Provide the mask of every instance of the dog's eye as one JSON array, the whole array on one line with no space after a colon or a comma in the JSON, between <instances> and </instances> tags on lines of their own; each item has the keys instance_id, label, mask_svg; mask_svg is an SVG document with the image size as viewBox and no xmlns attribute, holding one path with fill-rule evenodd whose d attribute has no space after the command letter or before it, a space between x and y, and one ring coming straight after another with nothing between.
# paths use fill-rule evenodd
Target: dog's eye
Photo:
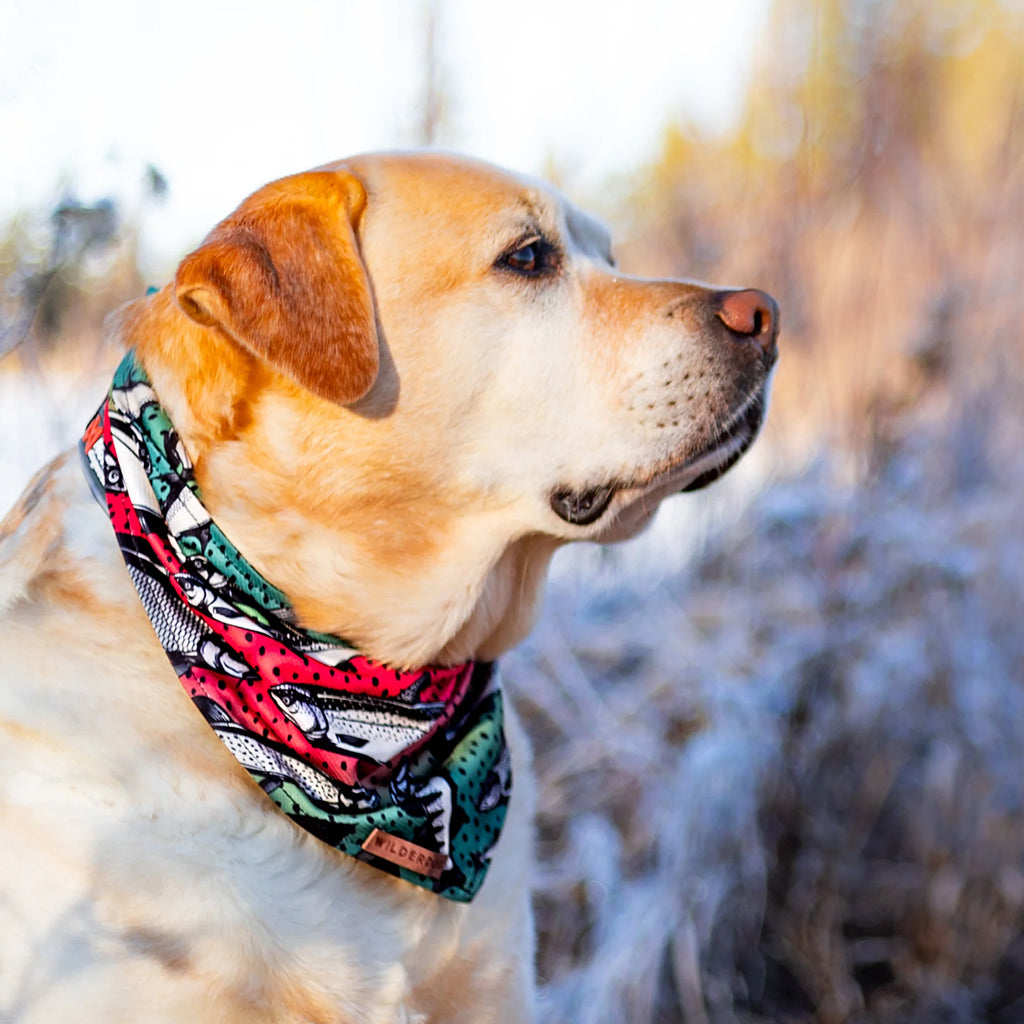
<instances>
[{"instance_id":1,"label":"dog's eye","mask_svg":"<svg viewBox=\"0 0 1024 1024\"><path fill-rule=\"evenodd\" d=\"M528 277L535 277L553 269L555 265L554 250L552 246L542 238L536 238L503 255L498 261L498 265Z\"/></svg>"},{"instance_id":2,"label":"dog's eye","mask_svg":"<svg viewBox=\"0 0 1024 1024\"><path fill-rule=\"evenodd\" d=\"M506 256L506 261L512 268L521 272L531 273L536 271L539 261L536 243L531 243Z\"/></svg>"}]
</instances>

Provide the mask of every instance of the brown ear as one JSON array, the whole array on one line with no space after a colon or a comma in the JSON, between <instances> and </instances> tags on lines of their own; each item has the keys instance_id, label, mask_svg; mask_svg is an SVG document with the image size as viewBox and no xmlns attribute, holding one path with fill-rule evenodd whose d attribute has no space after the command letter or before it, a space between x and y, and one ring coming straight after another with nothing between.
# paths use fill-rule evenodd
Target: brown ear
<instances>
[{"instance_id":1,"label":"brown ear","mask_svg":"<svg viewBox=\"0 0 1024 1024\"><path fill-rule=\"evenodd\" d=\"M255 193L209 234L201 246L182 261L175 277L175 295L180 308L197 323L214 326L317 395L339 404L350 404L367 394L377 376L379 357L373 302L369 282L357 248L354 228L366 204L366 190L356 178L343 172L315 171L279 180Z\"/></svg>"}]
</instances>

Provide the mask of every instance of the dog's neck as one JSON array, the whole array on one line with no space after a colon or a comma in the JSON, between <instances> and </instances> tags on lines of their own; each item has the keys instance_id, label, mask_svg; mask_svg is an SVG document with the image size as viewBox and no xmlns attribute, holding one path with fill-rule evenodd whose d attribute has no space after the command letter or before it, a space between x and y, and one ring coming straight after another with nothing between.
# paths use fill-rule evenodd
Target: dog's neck
<instances>
[{"instance_id":1,"label":"dog's neck","mask_svg":"<svg viewBox=\"0 0 1024 1024\"><path fill-rule=\"evenodd\" d=\"M537 534L508 539L504 517L482 511L469 518L459 512L457 494L439 495L437 484L422 470L380 463L372 432L389 430L388 421L367 418L342 409L324 411L324 404L213 329L200 327L181 314L167 289L124 310L118 323L124 344L135 348L194 465L207 508L224 531L256 569L287 594L304 627L347 637L370 657L399 666L495 658L519 641L533 625L546 571L557 542ZM310 430L326 423L325 437L310 436Z\"/></svg>"}]
</instances>

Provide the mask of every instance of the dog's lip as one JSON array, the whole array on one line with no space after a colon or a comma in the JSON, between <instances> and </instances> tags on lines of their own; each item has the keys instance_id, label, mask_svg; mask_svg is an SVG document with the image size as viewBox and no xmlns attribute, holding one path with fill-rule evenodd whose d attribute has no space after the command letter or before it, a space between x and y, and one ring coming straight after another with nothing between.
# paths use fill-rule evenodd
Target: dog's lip
<instances>
[{"instance_id":1,"label":"dog's lip","mask_svg":"<svg viewBox=\"0 0 1024 1024\"><path fill-rule=\"evenodd\" d=\"M759 395L749 401L737 414L715 443L696 460L700 464L712 462L707 468L703 468L692 480L681 488L681 492L691 492L702 489L721 477L742 457L756 438L762 424L764 410L762 401Z\"/></svg>"},{"instance_id":2,"label":"dog's lip","mask_svg":"<svg viewBox=\"0 0 1024 1024\"><path fill-rule=\"evenodd\" d=\"M758 393L743 403L706 447L696 454L660 467L644 479L631 482L617 489L620 495L637 495L658 491L664 494L679 492L691 492L704 488L726 473L742 456L754 441L762 424L764 409L763 395Z\"/></svg>"}]
</instances>

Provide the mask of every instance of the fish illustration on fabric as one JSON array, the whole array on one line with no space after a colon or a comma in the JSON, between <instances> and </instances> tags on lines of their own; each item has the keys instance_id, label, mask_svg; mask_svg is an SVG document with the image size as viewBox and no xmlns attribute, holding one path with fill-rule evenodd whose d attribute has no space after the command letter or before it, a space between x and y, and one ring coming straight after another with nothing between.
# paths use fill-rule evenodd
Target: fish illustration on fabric
<instances>
[{"instance_id":1,"label":"fish illustration on fabric","mask_svg":"<svg viewBox=\"0 0 1024 1024\"><path fill-rule=\"evenodd\" d=\"M244 615L237 607L223 598L213 586L207 584L200 576L185 572L174 574L174 579L188 603L194 608L219 621L245 629L261 632L265 632L267 627Z\"/></svg>"},{"instance_id":2,"label":"fish illustration on fabric","mask_svg":"<svg viewBox=\"0 0 1024 1024\"><path fill-rule=\"evenodd\" d=\"M210 635L200 643L196 652L196 660L213 670L239 679L254 680L259 679L259 673L250 666L228 645L220 638L215 635Z\"/></svg>"},{"instance_id":3,"label":"fish illustration on fabric","mask_svg":"<svg viewBox=\"0 0 1024 1024\"><path fill-rule=\"evenodd\" d=\"M151 571L141 556L133 555L133 562L128 564L129 573L161 643L179 675L183 673L191 663L199 663L212 670L242 679L259 678L251 666L196 618L187 614L182 606L165 600L170 588L166 576Z\"/></svg>"},{"instance_id":4,"label":"fish illustration on fabric","mask_svg":"<svg viewBox=\"0 0 1024 1024\"><path fill-rule=\"evenodd\" d=\"M489 811L493 809L510 796L512 783L511 762L509 751L504 748L498 761L488 773L483 784L480 800L477 804L477 809L481 811Z\"/></svg>"},{"instance_id":5,"label":"fish illustration on fabric","mask_svg":"<svg viewBox=\"0 0 1024 1024\"><path fill-rule=\"evenodd\" d=\"M241 765L251 772L262 774L272 779L291 781L300 787L311 800L330 810L374 810L381 801L378 794L359 786L342 787L333 780L302 760L260 739L235 723L216 702L204 697L198 697L193 700L219 738Z\"/></svg>"},{"instance_id":6,"label":"fish illustration on fabric","mask_svg":"<svg viewBox=\"0 0 1024 1024\"><path fill-rule=\"evenodd\" d=\"M181 572L174 574L173 578L188 604L205 615L222 623L258 633L271 639L290 644L304 653L332 667L342 663L356 653L350 646L315 641L300 633L282 615L271 619L246 603L244 597L235 590L223 575L215 570L206 559L194 556L187 559Z\"/></svg>"},{"instance_id":7,"label":"fish illustration on fabric","mask_svg":"<svg viewBox=\"0 0 1024 1024\"><path fill-rule=\"evenodd\" d=\"M451 867L450 836L453 802L452 788L447 779L440 775L431 776L425 780L418 779L411 774L406 760L400 767L390 783L390 795L399 807L408 807L410 803L417 804L427 818L433 833L434 848L446 857L446 869Z\"/></svg>"},{"instance_id":8,"label":"fish illustration on fabric","mask_svg":"<svg viewBox=\"0 0 1024 1024\"><path fill-rule=\"evenodd\" d=\"M291 684L281 684L271 689L270 694L282 711L304 735L311 745L353 755L361 759L381 764L389 762L428 735L445 708L443 703L411 704L407 707L398 705L392 700L385 701L362 695L343 695L328 690Z\"/></svg>"}]
</instances>

